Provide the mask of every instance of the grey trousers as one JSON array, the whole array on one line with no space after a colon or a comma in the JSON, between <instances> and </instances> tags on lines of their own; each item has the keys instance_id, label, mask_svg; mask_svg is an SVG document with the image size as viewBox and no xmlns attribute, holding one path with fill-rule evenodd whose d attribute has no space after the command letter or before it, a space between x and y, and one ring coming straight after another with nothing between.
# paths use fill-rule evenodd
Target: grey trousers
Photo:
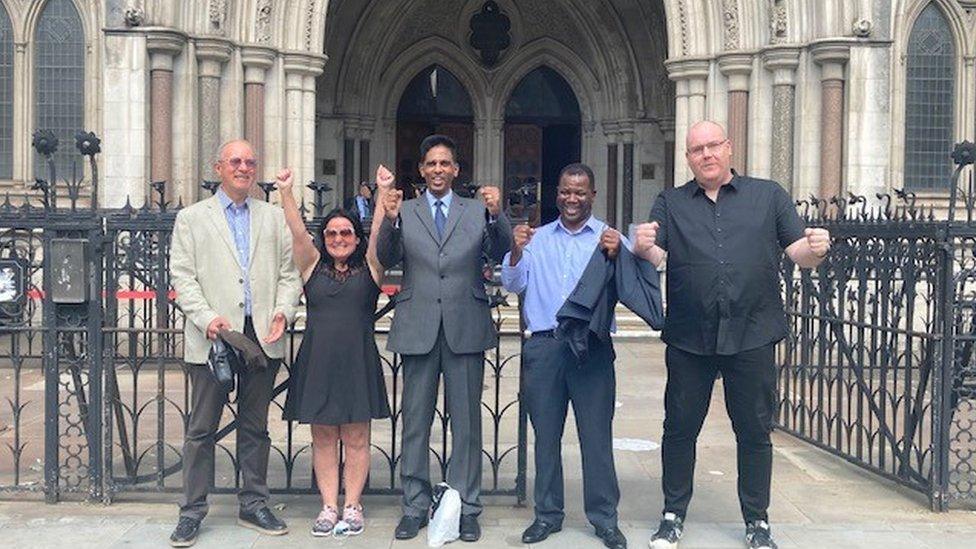
<instances>
[{"instance_id":1,"label":"grey trousers","mask_svg":"<svg viewBox=\"0 0 976 549\"><path fill-rule=\"evenodd\" d=\"M447 474L447 483L459 492L462 502L462 514L479 515L482 509L480 498L482 470L482 440L481 397L483 388L484 354L456 354L451 351L441 330L433 349L428 355L403 355L402 431L401 484L404 492L402 510L405 515L422 516L427 514L431 501L431 490L429 466L430 452L429 445L430 433L437 398L439 377L443 372L447 412L451 431L451 449Z\"/></svg>"},{"instance_id":2,"label":"grey trousers","mask_svg":"<svg viewBox=\"0 0 976 549\"><path fill-rule=\"evenodd\" d=\"M187 369L191 384L191 408L183 449L183 496L180 502L180 516L202 520L208 512L207 495L214 484L215 436L226 399L206 365L189 364ZM269 360L269 368L247 371L238 377L237 398L237 458L240 470L242 487L238 494L241 511L252 512L265 506L269 495L266 478L271 441L267 430L268 409L273 391L274 381L280 364L279 360ZM256 341L253 328L248 321L245 327L245 335Z\"/></svg>"}]
</instances>

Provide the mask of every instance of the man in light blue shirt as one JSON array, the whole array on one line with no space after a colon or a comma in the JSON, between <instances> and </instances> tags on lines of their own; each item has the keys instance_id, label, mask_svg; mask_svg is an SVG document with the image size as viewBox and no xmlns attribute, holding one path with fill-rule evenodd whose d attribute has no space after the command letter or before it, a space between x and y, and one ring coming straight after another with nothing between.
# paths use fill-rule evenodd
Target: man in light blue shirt
<instances>
[{"instance_id":1,"label":"man in light blue shirt","mask_svg":"<svg viewBox=\"0 0 976 549\"><path fill-rule=\"evenodd\" d=\"M502 283L507 290L519 293L526 324L530 334L524 343L522 353L524 382L522 402L526 405L535 435L535 520L522 534L523 543L538 543L561 529L564 516L564 494L561 455L561 440L569 401L573 404L582 453L584 504L586 515L604 544L613 549L625 549L626 539L618 528L617 508L619 493L612 452L612 423L615 401L614 351L611 343L591 337L589 357L582 363L576 360L568 344L554 337L557 313L576 286L591 257L598 246L611 258L616 256L624 237L591 214L595 195L593 170L583 164L571 164L560 172L556 203L561 216L555 221L534 230L522 224L513 230L513 247L502 261Z\"/></svg>"},{"instance_id":2,"label":"man in light blue shirt","mask_svg":"<svg viewBox=\"0 0 976 549\"><path fill-rule=\"evenodd\" d=\"M252 316L252 296L249 273L250 249L250 209L251 197L247 196L242 203L236 204L224 190L223 187L219 187L216 193L217 198L227 219L237 254L238 262L241 268L240 276L243 280L245 316Z\"/></svg>"}]
</instances>

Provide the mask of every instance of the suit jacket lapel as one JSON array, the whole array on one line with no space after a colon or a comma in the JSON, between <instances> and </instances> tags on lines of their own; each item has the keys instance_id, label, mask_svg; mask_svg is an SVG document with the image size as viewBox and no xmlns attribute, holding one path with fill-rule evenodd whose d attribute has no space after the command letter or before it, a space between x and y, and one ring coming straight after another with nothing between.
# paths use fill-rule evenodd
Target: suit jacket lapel
<instances>
[{"instance_id":1,"label":"suit jacket lapel","mask_svg":"<svg viewBox=\"0 0 976 549\"><path fill-rule=\"evenodd\" d=\"M226 213L222 209L220 201L215 195L207 201L208 208L212 210L212 214L207 216L214 230L226 245L231 253L235 261L239 263L237 252L231 236L229 224L226 217Z\"/></svg>"},{"instance_id":2,"label":"suit jacket lapel","mask_svg":"<svg viewBox=\"0 0 976 549\"><path fill-rule=\"evenodd\" d=\"M418 199L414 201L414 210L423 225L424 225L431 237L435 242L439 242L436 229L430 209L430 205L422 194Z\"/></svg>"},{"instance_id":3,"label":"suit jacket lapel","mask_svg":"<svg viewBox=\"0 0 976 549\"><path fill-rule=\"evenodd\" d=\"M249 207L249 260L248 264L250 269L253 268L256 246L260 232L264 224L263 219L259 218L259 213L263 208L253 208L253 202L257 199L252 198Z\"/></svg>"},{"instance_id":4,"label":"suit jacket lapel","mask_svg":"<svg viewBox=\"0 0 976 549\"><path fill-rule=\"evenodd\" d=\"M464 213L465 202L459 196L455 195L452 201L445 227L443 239L441 243L443 245L449 238L456 227L461 217Z\"/></svg>"}]
</instances>

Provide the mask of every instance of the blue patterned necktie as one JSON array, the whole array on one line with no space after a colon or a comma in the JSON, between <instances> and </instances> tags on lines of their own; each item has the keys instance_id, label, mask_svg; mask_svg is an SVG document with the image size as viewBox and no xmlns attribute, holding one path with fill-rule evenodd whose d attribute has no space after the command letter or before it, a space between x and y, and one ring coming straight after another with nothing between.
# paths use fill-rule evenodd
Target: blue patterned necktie
<instances>
[{"instance_id":1,"label":"blue patterned necktie","mask_svg":"<svg viewBox=\"0 0 976 549\"><path fill-rule=\"evenodd\" d=\"M439 239L443 239L443 235L446 219L442 209L443 203L441 200L436 200L434 204L435 208L435 213L434 220Z\"/></svg>"}]
</instances>

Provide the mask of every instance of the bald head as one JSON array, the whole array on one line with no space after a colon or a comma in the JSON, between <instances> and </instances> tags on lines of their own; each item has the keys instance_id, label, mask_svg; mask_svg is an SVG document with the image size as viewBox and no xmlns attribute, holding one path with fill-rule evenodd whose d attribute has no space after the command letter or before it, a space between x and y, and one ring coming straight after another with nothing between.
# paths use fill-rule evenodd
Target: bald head
<instances>
[{"instance_id":1,"label":"bald head","mask_svg":"<svg viewBox=\"0 0 976 549\"><path fill-rule=\"evenodd\" d=\"M708 120L703 120L694 124L689 128L686 139L686 148L690 148L693 138L701 135L705 135L709 136L706 142L716 138L722 140L726 139L727 137L724 127L718 123Z\"/></svg>"},{"instance_id":2,"label":"bald head","mask_svg":"<svg viewBox=\"0 0 976 549\"><path fill-rule=\"evenodd\" d=\"M686 138L686 159L699 184L708 189L716 189L732 179L731 164L732 146L723 127L712 121L705 120L696 123L689 128Z\"/></svg>"},{"instance_id":3,"label":"bald head","mask_svg":"<svg viewBox=\"0 0 976 549\"><path fill-rule=\"evenodd\" d=\"M251 187L256 179L257 162L253 148L247 140L237 139L224 143L218 150L214 169L221 181L221 187L228 196L237 203L243 202L248 195Z\"/></svg>"},{"instance_id":4,"label":"bald head","mask_svg":"<svg viewBox=\"0 0 976 549\"><path fill-rule=\"evenodd\" d=\"M228 159L228 151L232 148L236 150L241 147L243 147L250 151L252 158L254 155L254 148L248 140L244 139L232 139L221 144L216 152L215 162Z\"/></svg>"}]
</instances>

